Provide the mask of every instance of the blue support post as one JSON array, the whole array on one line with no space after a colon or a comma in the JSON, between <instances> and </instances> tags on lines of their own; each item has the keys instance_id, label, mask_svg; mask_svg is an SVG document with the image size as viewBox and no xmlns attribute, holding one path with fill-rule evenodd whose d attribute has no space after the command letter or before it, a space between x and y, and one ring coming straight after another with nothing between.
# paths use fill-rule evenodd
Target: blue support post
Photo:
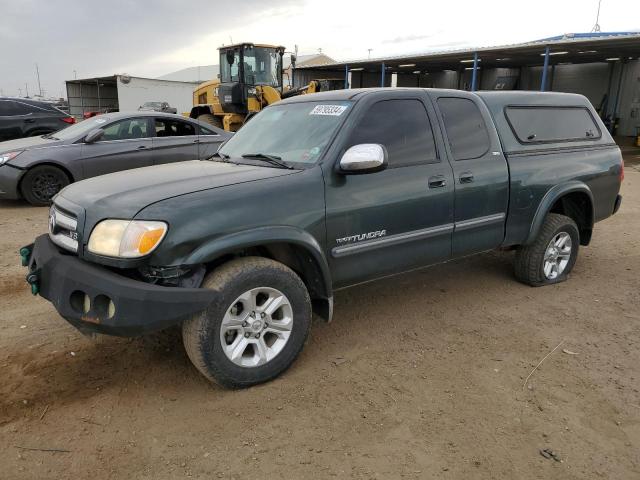
<instances>
[{"instance_id":1,"label":"blue support post","mask_svg":"<svg viewBox=\"0 0 640 480\"><path fill-rule=\"evenodd\" d=\"M549 46L547 46L545 52L544 64L543 69L541 82L540 91L544 92L546 88L547 74L548 67L549 61L549 50L550 52Z\"/></svg>"},{"instance_id":2,"label":"blue support post","mask_svg":"<svg viewBox=\"0 0 640 480\"><path fill-rule=\"evenodd\" d=\"M385 64L386 63L382 62L381 83L381 87L384 87L385 85L385 68L386 70Z\"/></svg>"},{"instance_id":3,"label":"blue support post","mask_svg":"<svg viewBox=\"0 0 640 480\"><path fill-rule=\"evenodd\" d=\"M345 75L344 84L344 88L347 89L349 88L348 81L348 65L345 65Z\"/></svg>"},{"instance_id":4,"label":"blue support post","mask_svg":"<svg viewBox=\"0 0 640 480\"><path fill-rule=\"evenodd\" d=\"M478 56L477 52L474 52L474 58L472 76L471 91L476 91L477 89L477 80L478 60Z\"/></svg>"}]
</instances>

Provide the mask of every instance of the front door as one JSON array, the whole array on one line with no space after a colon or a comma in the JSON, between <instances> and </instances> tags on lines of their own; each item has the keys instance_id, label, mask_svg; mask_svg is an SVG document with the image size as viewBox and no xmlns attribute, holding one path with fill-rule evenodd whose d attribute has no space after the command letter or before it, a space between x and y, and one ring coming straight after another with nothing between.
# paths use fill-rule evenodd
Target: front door
<instances>
[{"instance_id":1,"label":"front door","mask_svg":"<svg viewBox=\"0 0 640 480\"><path fill-rule=\"evenodd\" d=\"M190 122L180 120L166 117L157 117L155 120L155 135L153 139L153 160L155 165L190 160L195 160L199 158L198 143L198 137L195 125Z\"/></svg>"},{"instance_id":2,"label":"front door","mask_svg":"<svg viewBox=\"0 0 640 480\"><path fill-rule=\"evenodd\" d=\"M145 117L139 118L130 118L114 122L103 127L105 133L99 141L89 144L82 144L83 171L86 178L129 169L143 167L152 165L151 149L152 145L149 133L148 122ZM96 122L101 121L98 116Z\"/></svg>"},{"instance_id":3,"label":"front door","mask_svg":"<svg viewBox=\"0 0 640 480\"><path fill-rule=\"evenodd\" d=\"M448 144L448 148L455 179L455 230L453 236L453 257L494 249L503 243L509 191L509 174L506 160L502 152L498 136L487 108L475 95L462 92L456 93L431 94L435 97Z\"/></svg>"},{"instance_id":4,"label":"front door","mask_svg":"<svg viewBox=\"0 0 640 480\"><path fill-rule=\"evenodd\" d=\"M381 144L387 149L388 167L383 171L357 175L345 175L336 172L332 165L325 166L326 190L326 216L328 255L332 267L335 288L351 285L364 280L396 273L448 259L451 253L451 236L453 229L453 179L450 164L438 152L441 146L434 138L433 108L424 94L407 92L406 96L399 96L392 100L377 100L375 95L369 96L359 108L345 148L358 144L370 143Z\"/></svg>"}]
</instances>

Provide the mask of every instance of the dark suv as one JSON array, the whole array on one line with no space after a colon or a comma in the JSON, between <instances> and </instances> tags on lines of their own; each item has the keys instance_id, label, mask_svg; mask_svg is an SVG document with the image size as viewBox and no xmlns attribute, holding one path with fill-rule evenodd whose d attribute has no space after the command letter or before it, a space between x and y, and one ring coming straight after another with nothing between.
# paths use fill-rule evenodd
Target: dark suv
<instances>
[{"instance_id":1,"label":"dark suv","mask_svg":"<svg viewBox=\"0 0 640 480\"><path fill-rule=\"evenodd\" d=\"M75 118L65 113L49 103L28 99L0 97L0 141L52 133L75 123Z\"/></svg>"}]
</instances>

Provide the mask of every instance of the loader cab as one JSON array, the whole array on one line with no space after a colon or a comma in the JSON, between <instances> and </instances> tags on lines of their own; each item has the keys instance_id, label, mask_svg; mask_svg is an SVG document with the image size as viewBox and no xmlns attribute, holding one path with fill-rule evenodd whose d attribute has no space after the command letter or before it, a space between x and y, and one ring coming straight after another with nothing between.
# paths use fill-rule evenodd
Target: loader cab
<instances>
[{"instance_id":1,"label":"loader cab","mask_svg":"<svg viewBox=\"0 0 640 480\"><path fill-rule=\"evenodd\" d=\"M259 110L259 104L255 101L256 87L272 88L281 94L283 83L283 76L282 59L285 47L244 43L222 47L219 49L220 55L220 85L218 89L218 95L223 111L228 113L245 114Z\"/></svg>"}]
</instances>

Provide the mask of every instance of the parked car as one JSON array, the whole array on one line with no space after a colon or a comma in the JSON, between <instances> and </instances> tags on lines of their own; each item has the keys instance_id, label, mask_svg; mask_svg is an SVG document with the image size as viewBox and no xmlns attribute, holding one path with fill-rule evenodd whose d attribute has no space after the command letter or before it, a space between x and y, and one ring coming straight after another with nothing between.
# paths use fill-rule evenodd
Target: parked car
<instances>
[{"instance_id":1,"label":"parked car","mask_svg":"<svg viewBox=\"0 0 640 480\"><path fill-rule=\"evenodd\" d=\"M496 248L515 250L515 278L531 286L551 285L566 280L577 260L579 247L589 245L595 223L614 214L622 203L619 191L623 176L622 154L587 99L581 95L531 92L477 92L397 88L335 91L291 98L263 109L219 150L216 161L197 161L114 174L71 185L57 195L50 213L49 232L21 251L32 291L51 301L61 316L82 331L128 337L181 324L185 348L194 365L209 379L230 387L244 387L275 378L294 361L306 341L313 312L329 321L332 317L334 290Z\"/></svg>"},{"instance_id":2,"label":"parked car","mask_svg":"<svg viewBox=\"0 0 640 480\"><path fill-rule=\"evenodd\" d=\"M85 111L82 116L85 120L96 116L105 114L106 113L113 113L118 112L118 108L102 108L104 109L97 110Z\"/></svg>"},{"instance_id":3,"label":"parked car","mask_svg":"<svg viewBox=\"0 0 640 480\"><path fill-rule=\"evenodd\" d=\"M171 108L167 102L146 102L137 109L140 111L153 111L160 112L177 114L177 108Z\"/></svg>"},{"instance_id":4,"label":"parked car","mask_svg":"<svg viewBox=\"0 0 640 480\"><path fill-rule=\"evenodd\" d=\"M23 198L33 205L46 205L56 193L70 183L98 175L141 167L188 160L208 158L215 153L219 145L230 137L229 133L207 124L169 114L150 112L106 114L86 120L54 134L0 143L0 198L12 199Z\"/></svg>"},{"instance_id":5,"label":"parked car","mask_svg":"<svg viewBox=\"0 0 640 480\"><path fill-rule=\"evenodd\" d=\"M38 136L55 132L75 123L75 118L56 108L53 104L29 99L4 97L0 97L0 141L29 137Z\"/></svg>"}]
</instances>

